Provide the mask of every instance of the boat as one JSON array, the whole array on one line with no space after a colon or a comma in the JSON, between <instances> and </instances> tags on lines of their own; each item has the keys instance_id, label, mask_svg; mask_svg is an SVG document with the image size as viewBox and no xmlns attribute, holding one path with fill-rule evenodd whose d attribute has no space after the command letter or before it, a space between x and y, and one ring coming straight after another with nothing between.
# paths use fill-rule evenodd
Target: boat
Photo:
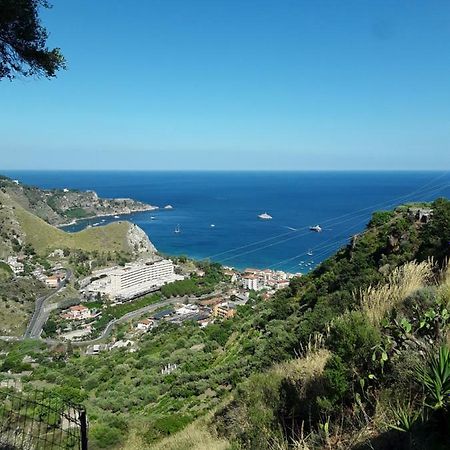
<instances>
[{"instance_id":1,"label":"boat","mask_svg":"<svg viewBox=\"0 0 450 450\"><path fill-rule=\"evenodd\" d=\"M114 215L115 220L116 219L119 219L121 217L117 215Z\"/></svg>"},{"instance_id":2,"label":"boat","mask_svg":"<svg viewBox=\"0 0 450 450\"><path fill-rule=\"evenodd\" d=\"M311 249L309 250L308 250L307 254L308 256L312 256L313 255L313 251Z\"/></svg>"},{"instance_id":3,"label":"boat","mask_svg":"<svg viewBox=\"0 0 450 450\"><path fill-rule=\"evenodd\" d=\"M169 204L169 205L164 206L164 209L168 210L173 209L173 206Z\"/></svg>"},{"instance_id":4,"label":"boat","mask_svg":"<svg viewBox=\"0 0 450 450\"><path fill-rule=\"evenodd\" d=\"M311 231L318 232L322 232L322 228L318 225L314 226L310 226L309 229Z\"/></svg>"},{"instance_id":5,"label":"boat","mask_svg":"<svg viewBox=\"0 0 450 450\"><path fill-rule=\"evenodd\" d=\"M210 227L215 227L215 224L211 224Z\"/></svg>"},{"instance_id":6,"label":"boat","mask_svg":"<svg viewBox=\"0 0 450 450\"><path fill-rule=\"evenodd\" d=\"M258 218L265 220L269 220L273 217L266 212L263 213L258 215Z\"/></svg>"},{"instance_id":7,"label":"boat","mask_svg":"<svg viewBox=\"0 0 450 450\"><path fill-rule=\"evenodd\" d=\"M150 219L151 220L155 220L155 216L151 216Z\"/></svg>"},{"instance_id":8,"label":"boat","mask_svg":"<svg viewBox=\"0 0 450 450\"><path fill-rule=\"evenodd\" d=\"M175 227L174 233L175 232L176 233L180 233L181 230L179 224Z\"/></svg>"}]
</instances>

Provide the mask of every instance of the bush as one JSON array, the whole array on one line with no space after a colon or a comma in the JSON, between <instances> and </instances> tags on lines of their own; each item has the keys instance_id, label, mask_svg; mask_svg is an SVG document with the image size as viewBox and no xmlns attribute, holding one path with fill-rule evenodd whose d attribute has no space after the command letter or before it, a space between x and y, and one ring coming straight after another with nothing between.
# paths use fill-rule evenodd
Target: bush
<instances>
[{"instance_id":1,"label":"bush","mask_svg":"<svg viewBox=\"0 0 450 450\"><path fill-rule=\"evenodd\" d=\"M381 340L381 336L379 330L369 323L364 314L358 311L353 311L342 316L333 324L328 341L329 347L345 362L347 366L354 366L361 369L366 368L373 352L373 348L380 344Z\"/></svg>"}]
</instances>

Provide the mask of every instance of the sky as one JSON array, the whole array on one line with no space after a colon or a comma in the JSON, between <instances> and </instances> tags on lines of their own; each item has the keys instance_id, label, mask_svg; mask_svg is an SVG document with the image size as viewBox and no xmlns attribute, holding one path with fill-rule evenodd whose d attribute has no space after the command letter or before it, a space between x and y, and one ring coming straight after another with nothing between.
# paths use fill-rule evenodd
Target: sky
<instances>
[{"instance_id":1,"label":"sky","mask_svg":"<svg viewBox=\"0 0 450 450\"><path fill-rule=\"evenodd\" d=\"M447 0L345 0L109 0L52 0L53 8L42 12L42 20L50 34L49 45L61 48L69 66L54 79L0 80L0 169L173 170L270 170L449 169L450 165L450 4Z\"/></svg>"}]
</instances>

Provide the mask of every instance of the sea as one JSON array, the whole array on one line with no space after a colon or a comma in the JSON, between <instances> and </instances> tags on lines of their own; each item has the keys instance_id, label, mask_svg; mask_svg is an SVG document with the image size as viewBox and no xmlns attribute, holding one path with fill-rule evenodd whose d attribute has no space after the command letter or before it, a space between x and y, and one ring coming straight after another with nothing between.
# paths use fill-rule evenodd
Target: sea
<instances>
[{"instance_id":1,"label":"sea","mask_svg":"<svg viewBox=\"0 0 450 450\"><path fill-rule=\"evenodd\" d=\"M64 188L96 191L102 198L128 197L161 207L157 210L123 215L118 219L106 216L103 223L98 219L83 220L64 229L69 232L76 232L90 225L102 226L116 220L129 220L142 228L160 252L167 255L182 255L199 260L209 260L240 269L248 267L267 268L305 274L350 241L351 236L363 230L370 219L372 212L379 210L390 210L403 203L415 201L429 201L439 197L450 197L450 172L367 171L343 172L229 172L73 171L2 171L1 172L24 183L44 188ZM265 212L273 217L269 220L262 220L257 216ZM311 231L310 227L321 226L322 232ZM164 209L164 205L172 205L173 209Z\"/></svg>"}]
</instances>

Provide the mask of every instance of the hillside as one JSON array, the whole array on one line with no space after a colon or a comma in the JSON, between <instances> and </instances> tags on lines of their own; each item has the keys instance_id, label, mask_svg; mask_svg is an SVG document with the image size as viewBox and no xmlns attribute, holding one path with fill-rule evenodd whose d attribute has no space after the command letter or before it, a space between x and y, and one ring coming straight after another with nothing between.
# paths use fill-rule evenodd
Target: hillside
<instances>
[{"instance_id":1,"label":"hillside","mask_svg":"<svg viewBox=\"0 0 450 450\"><path fill-rule=\"evenodd\" d=\"M30 385L45 385L56 391L85 402L90 418L90 447L131 449L170 448L320 449L325 448L352 449L444 448L439 443L448 441L448 401L450 374L437 391L433 387L433 365L438 357L450 373L450 359L440 348L448 343L450 327L450 280L445 260L449 256L450 226L450 201L438 200L432 204L433 218L426 223L419 221L411 209L403 206L394 211L375 213L366 230L308 275L292 280L289 288L280 291L268 302L256 295L231 319L201 328L194 321L178 326L166 323L142 335L134 353L125 349L88 356L81 349L57 351L44 350L32 355L38 362L27 379ZM11 352L3 357L2 368L18 372L25 369L21 362L27 351L21 344L3 344ZM124 323L116 330L115 338L123 338L134 326ZM169 364L176 365L176 370L167 375L160 370Z\"/></svg>"},{"instance_id":2,"label":"hillside","mask_svg":"<svg viewBox=\"0 0 450 450\"><path fill-rule=\"evenodd\" d=\"M81 191L69 189L43 189L22 184L17 180L12 180L8 177L0 176L0 190L18 205L49 223L53 225L59 225L71 222L78 219L106 215L115 215L128 214L132 212L154 210L158 207L150 205L129 198L109 199L100 198L94 191Z\"/></svg>"},{"instance_id":3,"label":"hillside","mask_svg":"<svg viewBox=\"0 0 450 450\"><path fill-rule=\"evenodd\" d=\"M29 245L39 254L47 254L52 250L60 248L75 249L87 251L138 253L145 251L154 251L154 248L143 231L129 222L117 222L101 227L91 228L75 233L67 233L47 223L42 219L22 207L8 194L0 191L0 258L11 254L15 254L22 246Z\"/></svg>"}]
</instances>

